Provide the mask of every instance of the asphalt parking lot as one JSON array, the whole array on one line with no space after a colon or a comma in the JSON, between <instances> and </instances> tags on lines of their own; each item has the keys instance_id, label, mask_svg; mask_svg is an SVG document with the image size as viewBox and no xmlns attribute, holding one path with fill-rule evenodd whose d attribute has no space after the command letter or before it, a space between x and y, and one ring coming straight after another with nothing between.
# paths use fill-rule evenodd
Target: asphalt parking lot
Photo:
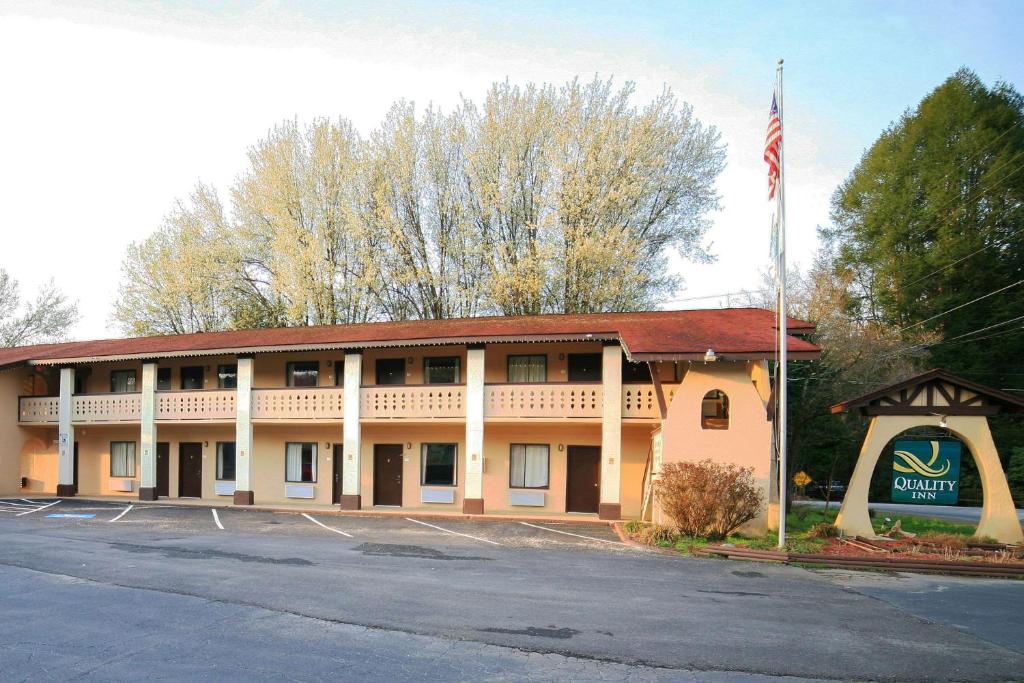
<instances>
[{"instance_id":1,"label":"asphalt parking lot","mask_svg":"<svg viewBox=\"0 0 1024 683\"><path fill-rule=\"evenodd\" d=\"M162 680L325 680L763 680L781 675L810 680L1020 680L1024 665L1024 582L841 572L669 556L622 544L607 525L265 512L157 504L14 498L0 500L0 655L6 680L119 680L140 676Z\"/></svg>"}]
</instances>

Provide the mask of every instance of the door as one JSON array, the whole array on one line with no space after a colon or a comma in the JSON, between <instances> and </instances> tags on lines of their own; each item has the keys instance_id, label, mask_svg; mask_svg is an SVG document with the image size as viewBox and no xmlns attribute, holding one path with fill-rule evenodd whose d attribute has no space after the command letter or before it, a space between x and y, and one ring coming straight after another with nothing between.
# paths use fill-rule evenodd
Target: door
<instances>
[{"instance_id":1,"label":"door","mask_svg":"<svg viewBox=\"0 0 1024 683\"><path fill-rule=\"evenodd\" d=\"M598 513L600 498L600 448L591 446L567 446L567 477L566 512Z\"/></svg>"},{"instance_id":2,"label":"door","mask_svg":"<svg viewBox=\"0 0 1024 683\"><path fill-rule=\"evenodd\" d=\"M202 443L180 443L179 448L179 497L202 498Z\"/></svg>"},{"instance_id":3,"label":"door","mask_svg":"<svg viewBox=\"0 0 1024 683\"><path fill-rule=\"evenodd\" d=\"M342 492L343 472L343 444L334 444L333 448L332 461L333 474L332 483L332 502L340 505Z\"/></svg>"},{"instance_id":4,"label":"door","mask_svg":"<svg viewBox=\"0 0 1024 683\"><path fill-rule=\"evenodd\" d=\"M403 446L399 444L375 444L374 449L374 505L402 506L402 498Z\"/></svg>"},{"instance_id":5,"label":"door","mask_svg":"<svg viewBox=\"0 0 1024 683\"><path fill-rule=\"evenodd\" d=\"M602 378L602 368L603 358L601 353L588 353L584 354L568 354L568 382L599 382Z\"/></svg>"},{"instance_id":6,"label":"door","mask_svg":"<svg viewBox=\"0 0 1024 683\"><path fill-rule=\"evenodd\" d=\"M156 493L158 497L169 497L169 443L163 442L158 442L156 449Z\"/></svg>"},{"instance_id":7,"label":"door","mask_svg":"<svg viewBox=\"0 0 1024 683\"><path fill-rule=\"evenodd\" d=\"M73 486L74 492L77 496L79 489L79 444L76 440L73 445Z\"/></svg>"}]
</instances>

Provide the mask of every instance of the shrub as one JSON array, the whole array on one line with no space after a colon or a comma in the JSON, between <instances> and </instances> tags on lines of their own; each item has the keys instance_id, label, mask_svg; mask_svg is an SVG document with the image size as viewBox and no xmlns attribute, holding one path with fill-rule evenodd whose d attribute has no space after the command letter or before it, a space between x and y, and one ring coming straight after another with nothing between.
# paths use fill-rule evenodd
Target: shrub
<instances>
[{"instance_id":1,"label":"shrub","mask_svg":"<svg viewBox=\"0 0 1024 683\"><path fill-rule=\"evenodd\" d=\"M674 544L678 536L674 529L665 526L653 524L646 524L635 535L636 540L647 545L657 545L663 547L670 546Z\"/></svg>"},{"instance_id":2,"label":"shrub","mask_svg":"<svg viewBox=\"0 0 1024 683\"><path fill-rule=\"evenodd\" d=\"M672 519L678 532L683 535L717 540L725 538L743 524L757 516L762 506L762 496L754 481L752 468L744 468L731 464L716 463L708 459L698 462L677 462L664 465L655 486L655 494L666 515Z\"/></svg>"},{"instance_id":3,"label":"shrub","mask_svg":"<svg viewBox=\"0 0 1024 683\"><path fill-rule=\"evenodd\" d=\"M835 527L832 523L823 521L815 524L810 527L807 533L808 537L825 539L826 538L839 537L839 529Z\"/></svg>"}]
</instances>

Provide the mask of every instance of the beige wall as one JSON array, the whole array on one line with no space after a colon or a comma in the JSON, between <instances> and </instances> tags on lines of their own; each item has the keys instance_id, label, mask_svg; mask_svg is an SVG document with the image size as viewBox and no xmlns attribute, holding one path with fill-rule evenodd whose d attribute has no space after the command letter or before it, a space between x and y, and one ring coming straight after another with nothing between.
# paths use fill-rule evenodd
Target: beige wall
<instances>
[{"instance_id":1,"label":"beige wall","mask_svg":"<svg viewBox=\"0 0 1024 683\"><path fill-rule=\"evenodd\" d=\"M360 482L363 509L373 506L374 444L402 444L404 461L402 482L403 486L402 498L403 508L461 513L465 478L465 428L463 424L423 424L397 425L363 424L360 470L361 475ZM421 502L421 446L425 443L457 443L457 458L455 495L453 504ZM440 489L448 487L428 487Z\"/></svg>"},{"instance_id":2,"label":"beige wall","mask_svg":"<svg viewBox=\"0 0 1024 683\"><path fill-rule=\"evenodd\" d=\"M663 428L664 440L664 462L711 460L722 463L731 463L753 468L755 479L763 491L764 503L761 515L743 530L752 533L761 533L766 529L767 501L771 451L772 427L767 418L765 401L752 381L753 366L748 363L692 363L668 410L668 415ZM728 396L730 417L729 428L724 430L705 429L701 428L701 405L704 394L715 389L723 391Z\"/></svg>"},{"instance_id":3,"label":"beige wall","mask_svg":"<svg viewBox=\"0 0 1024 683\"><path fill-rule=\"evenodd\" d=\"M17 493L20 489L20 477L29 475L22 472L22 444L29 435L28 431L18 425L18 396L31 386L26 383L27 373L21 369L0 372L0 495Z\"/></svg>"},{"instance_id":4,"label":"beige wall","mask_svg":"<svg viewBox=\"0 0 1024 683\"><path fill-rule=\"evenodd\" d=\"M332 501L332 457L333 445L342 442L342 423L312 425L308 424L276 425L278 424L254 424L253 457L253 485L255 501L257 505L272 503L295 504L304 503L330 505ZM317 460L316 481L314 485L315 499L289 499L285 495L285 452L287 442L317 442Z\"/></svg>"}]
</instances>

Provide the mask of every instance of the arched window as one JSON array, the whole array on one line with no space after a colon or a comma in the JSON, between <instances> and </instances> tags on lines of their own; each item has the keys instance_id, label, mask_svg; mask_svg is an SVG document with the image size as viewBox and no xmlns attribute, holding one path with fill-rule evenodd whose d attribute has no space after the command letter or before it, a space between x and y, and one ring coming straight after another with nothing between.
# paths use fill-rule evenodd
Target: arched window
<instances>
[{"instance_id":1,"label":"arched window","mask_svg":"<svg viewBox=\"0 0 1024 683\"><path fill-rule=\"evenodd\" d=\"M719 390L712 390L707 393L702 400L701 413L701 425L703 429L728 429L729 425L729 403L727 395L723 392Z\"/></svg>"}]
</instances>

